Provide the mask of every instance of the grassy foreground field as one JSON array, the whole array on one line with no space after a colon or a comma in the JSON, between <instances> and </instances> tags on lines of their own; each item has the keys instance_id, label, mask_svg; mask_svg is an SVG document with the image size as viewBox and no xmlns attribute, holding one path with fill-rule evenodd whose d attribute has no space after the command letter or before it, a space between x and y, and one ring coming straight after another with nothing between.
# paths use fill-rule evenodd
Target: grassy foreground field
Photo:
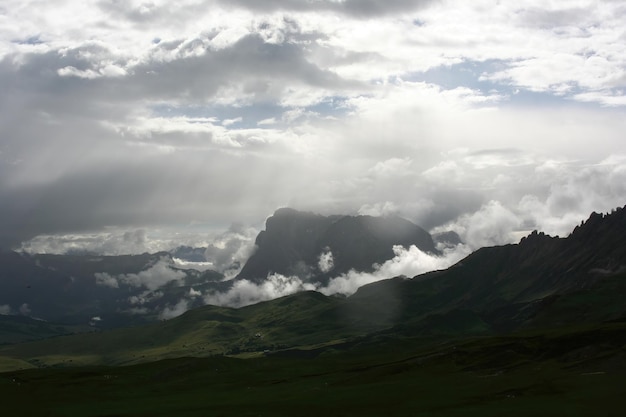
<instances>
[{"instance_id":1,"label":"grassy foreground field","mask_svg":"<svg viewBox=\"0 0 626 417\"><path fill-rule=\"evenodd\" d=\"M626 325L612 324L590 329L566 329L549 335L529 334L505 337L489 337L452 341L389 338L381 335L345 350L329 348L310 351L291 350L249 359L220 356L205 358L179 358L132 366L51 368L7 372L0 374L0 402L4 415L33 416L387 416L623 416L626 403Z\"/></svg>"}]
</instances>

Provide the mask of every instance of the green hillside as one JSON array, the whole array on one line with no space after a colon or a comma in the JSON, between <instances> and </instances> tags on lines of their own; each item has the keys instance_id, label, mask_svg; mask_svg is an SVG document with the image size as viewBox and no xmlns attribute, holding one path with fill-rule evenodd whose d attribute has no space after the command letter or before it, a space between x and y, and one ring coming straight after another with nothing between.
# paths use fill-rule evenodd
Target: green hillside
<instances>
[{"instance_id":1,"label":"green hillside","mask_svg":"<svg viewBox=\"0 0 626 417\"><path fill-rule=\"evenodd\" d=\"M75 325L75 326L51 323L22 316L16 316L0 315L0 345L20 343L29 341L54 337L65 335L95 331L92 327Z\"/></svg>"},{"instance_id":2,"label":"green hillside","mask_svg":"<svg viewBox=\"0 0 626 417\"><path fill-rule=\"evenodd\" d=\"M350 297L328 297L316 292L305 292L237 309L211 306L193 309L175 319L140 326L50 338L0 347L0 403L14 414L38 416L194 416L217 415L258 416L356 415L497 416L581 416L594 415L621 416L626 402L626 308L622 300L626 289L626 249L620 233L626 229L626 209L607 215L594 215L564 240L534 233L519 244L480 249L446 271L438 271L408 279L399 277L364 286Z\"/></svg>"},{"instance_id":3,"label":"green hillside","mask_svg":"<svg viewBox=\"0 0 626 417\"><path fill-rule=\"evenodd\" d=\"M38 366L52 366L81 364L98 365L122 365L185 356L204 357L214 355L252 353L325 343L334 343L343 338L364 334L360 326L352 327L349 322L342 321L340 317L344 300L324 296L315 292L305 292L239 309L208 306L192 310L181 316L171 320L143 326L54 338L28 343L0 347L0 356L25 360Z\"/></svg>"},{"instance_id":4,"label":"green hillside","mask_svg":"<svg viewBox=\"0 0 626 417\"><path fill-rule=\"evenodd\" d=\"M534 333L518 334L505 337L486 337L425 343L424 339L374 337L351 347L318 349L315 355L275 355L246 359L217 356L202 359L185 357L125 367L86 367L55 369L35 369L0 374L0 400L3 410L11 415L46 416L292 416L401 416L416 415L439 416L593 416L619 416L623 415L626 368L626 326L621 323L594 328L582 327L564 329L549 336Z\"/></svg>"}]
</instances>

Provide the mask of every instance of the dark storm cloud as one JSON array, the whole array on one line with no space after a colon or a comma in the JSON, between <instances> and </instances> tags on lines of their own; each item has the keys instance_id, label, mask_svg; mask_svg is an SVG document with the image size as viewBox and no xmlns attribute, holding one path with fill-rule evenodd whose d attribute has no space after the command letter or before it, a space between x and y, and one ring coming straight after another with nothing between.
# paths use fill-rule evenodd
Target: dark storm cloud
<instances>
[{"instance_id":1,"label":"dark storm cloud","mask_svg":"<svg viewBox=\"0 0 626 417\"><path fill-rule=\"evenodd\" d=\"M75 121L81 118L121 117L125 114L125 110L112 103L111 99L118 97L122 90L109 79L86 79L70 76L62 76L58 73L65 68L74 68L79 71L97 70L100 63L111 57L107 47L87 44L72 49L54 50L44 53L34 53L19 55L9 55L0 60L0 78L3 82L4 93L0 99L1 119L6 122L1 125L0 129L29 129L29 125L40 121L49 124L57 123L61 117L69 121ZM30 133L25 136L35 141L40 141L41 136ZM7 135L10 141L12 135Z\"/></svg>"},{"instance_id":2,"label":"dark storm cloud","mask_svg":"<svg viewBox=\"0 0 626 417\"><path fill-rule=\"evenodd\" d=\"M278 206L285 203L284 193L292 193L296 186L292 177L283 174L290 172L301 178L296 161L269 155L247 155L216 151L179 151L163 154L148 152L141 148L126 147L126 154L122 151L99 160L101 155L86 154L84 161L77 161L64 175L44 181L40 179L15 186L7 184L0 187L0 242L4 247L16 245L37 235L101 230L107 226L140 227L162 224L185 224L194 219L209 219L216 224L228 224L234 221L242 221L251 224L261 221ZM35 168L43 171L38 175L45 175L46 166Z\"/></svg>"},{"instance_id":3,"label":"dark storm cloud","mask_svg":"<svg viewBox=\"0 0 626 417\"><path fill-rule=\"evenodd\" d=\"M108 172L95 171L83 172L63 177L52 183L0 190L0 229L2 234L1 241L6 244L15 244L21 240L29 239L39 234L64 232L78 230L89 230L93 228L101 228L107 225L124 223L128 225L133 221L141 221L140 215L150 214L148 209L141 214L126 210L145 202L145 193L149 192L152 179L149 174L136 171L132 173L112 170ZM146 221L155 220L146 217Z\"/></svg>"},{"instance_id":4,"label":"dark storm cloud","mask_svg":"<svg viewBox=\"0 0 626 417\"><path fill-rule=\"evenodd\" d=\"M181 215L187 211L185 199L205 201L216 198L231 202L240 198L240 193L248 188L239 167L242 159L213 153L203 161L200 156L159 156L136 162L129 160L128 155L151 155L153 145L174 145L179 148L217 149L230 146L256 148L263 145L262 137L250 142L246 133L232 132L228 140L231 145L218 143L210 129L197 132L147 131L148 137L138 137L124 127L127 120L148 101L184 99L188 102L203 102L225 87L241 87L245 93L261 100L277 100L284 89L295 83L320 88L339 89L350 84L333 73L321 69L308 61L301 46L291 43L269 44L255 34L244 37L230 46L217 50L201 47L198 55L184 56L187 48L195 48L192 43L168 45L182 55L170 60L149 60L132 68L127 75L110 77L103 73L104 61L126 66L125 60L114 61L108 47L94 43L42 53L5 56L0 62L0 76L4 91L0 99L0 217L1 241L6 246L39 234L91 229L113 224L149 223L161 220L181 208ZM127 149L127 141L144 142L149 148ZM231 184L213 180L229 169ZM159 207L147 208L152 195L163 193L156 201ZM181 188L198 193L194 196L180 194ZM209 181L205 188L196 190L194 184ZM117 133L111 126L123 126ZM235 167L223 161L236 161ZM194 173L189 167L201 168ZM173 198L182 201L174 205Z\"/></svg>"},{"instance_id":5,"label":"dark storm cloud","mask_svg":"<svg viewBox=\"0 0 626 417\"><path fill-rule=\"evenodd\" d=\"M432 205L429 210L422 213L415 217L412 217L410 212L403 213L406 217L411 219L425 229L429 230L442 225L464 214L474 212L479 209L484 202L485 197L478 192L472 190L446 189L442 186L440 189L428 191L424 193L432 201Z\"/></svg>"},{"instance_id":6,"label":"dark storm cloud","mask_svg":"<svg viewBox=\"0 0 626 417\"><path fill-rule=\"evenodd\" d=\"M234 221L256 225L281 205L330 213L397 213L427 228L454 223L478 244L489 243L488 233L506 241L510 228L544 226L548 232L565 230L591 212L623 205L624 130L623 93L624 45L620 22L624 10L613 2L595 3L584 12L557 4L541 9L531 2L470 2L331 0L309 1L119 1L45 3L11 0L0 30L0 227L3 241L15 243L37 234L100 231L106 226L135 229L161 224L219 223L224 227ZM404 81L403 76L456 63L448 70L426 82ZM558 92L537 107L523 106L524 90ZM559 93L576 84L581 94L566 97L614 106L611 110L596 105L570 106ZM224 266L236 246L224 241L213 253ZM469 79L461 62L496 62L500 65L478 67ZM482 92L477 77L490 81Z\"/></svg>"},{"instance_id":7,"label":"dark storm cloud","mask_svg":"<svg viewBox=\"0 0 626 417\"><path fill-rule=\"evenodd\" d=\"M249 34L226 48L215 50L210 46L210 38L198 39L198 42L178 41L171 44L154 46L152 57L146 62L130 67L128 76L108 77L103 71L112 54L109 49L101 45L85 45L61 51L52 51L42 54L29 54L19 58L22 62L19 66L14 64L15 56L5 57L0 63L0 75L8 87L7 94L23 100L34 96L39 101L31 103L39 107L56 105L55 112L80 113L104 104L102 100L120 101L133 100L183 98L192 102L203 100L212 96L222 87L239 86L247 93L263 99L278 98L281 92L292 83L332 89L364 87L360 84L343 79L332 72L320 68L308 60L304 46L289 42L267 43L257 34ZM160 58L160 49L168 53L174 48L173 57ZM119 59L115 64L124 66L128 63ZM0 104L9 105L6 94ZM95 102L89 98L99 98Z\"/></svg>"},{"instance_id":8,"label":"dark storm cloud","mask_svg":"<svg viewBox=\"0 0 626 417\"><path fill-rule=\"evenodd\" d=\"M302 46L286 42L278 44L264 42L257 34L246 36L228 48L215 51L206 48L200 56L194 56L169 62L148 62L133 69L133 75L119 82L126 93L139 93L143 97L152 97L156 99L170 97L180 97L191 101L204 99L217 93L219 88L231 86L241 87L243 91L261 99L277 99L285 87L294 82L320 88L336 88L356 87L358 84L344 80L332 72L324 70L307 60Z\"/></svg>"},{"instance_id":9,"label":"dark storm cloud","mask_svg":"<svg viewBox=\"0 0 626 417\"><path fill-rule=\"evenodd\" d=\"M327 11L340 13L359 18L368 18L379 17L392 14L412 11L427 6L435 1L433 0L346 0L342 1L320 0L313 1L301 0L270 0L266 1L244 0L218 0L225 5L237 5L248 9L262 11L274 11L278 10L310 12L319 11Z\"/></svg>"},{"instance_id":10,"label":"dark storm cloud","mask_svg":"<svg viewBox=\"0 0 626 417\"><path fill-rule=\"evenodd\" d=\"M592 13L590 8L572 8L557 10L550 10L534 7L522 10L518 13L517 17L522 24L537 27L544 29L550 29L567 26L577 26L586 21Z\"/></svg>"},{"instance_id":11,"label":"dark storm cloud","mask_svg":"<svg viewBox=\"0 0 626 417\"><path fill-rule=\"evenodd\" d=\"M98 2L99 8L113 19L122 19L132 22L136 25L143 26L160 22L168 25L173 21L182 21L191 17L195 14L209 10L219 4L226 8L238 7L257 12L272 12L276 11L297 12L333 12L356 18L372 18L414 11L426 7L436 0L345 0L341 1L325 0L266 0L262 1L250 0L208 0L186 4L182 4L178 7L174 7L170 4L156 4L147 2L136 5L126 1L114 0L103 0Z\"/></svg>"}]
</instances>

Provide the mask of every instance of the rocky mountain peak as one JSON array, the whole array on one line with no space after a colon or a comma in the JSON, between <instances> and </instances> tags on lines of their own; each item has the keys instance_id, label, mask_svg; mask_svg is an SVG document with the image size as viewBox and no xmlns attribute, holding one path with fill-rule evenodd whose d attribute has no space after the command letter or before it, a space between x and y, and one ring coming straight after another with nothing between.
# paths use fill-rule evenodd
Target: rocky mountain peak
<instances>
[{"instance_id":1,"label":"rocky mountain peak","mask_svg":"<svg viewBox=\"0 0 626 417\"><path fill-rule=\"evenodd\" d=\"M302 212L288 208L281 208L266 220L266 229L259 234L256 239L257 251L251 256L238 277L260 282L271 273L279 273L285 275L296 275L303 279L325 280L331 275L344 273L352 269L363 271L372 270L374 264L383 262L394 257L393 245L401 245L407 247L414 245L425 252L438 253L432 238L428 232L409 221L396 216L383 217L363 216L324 216L308 212ZM318 267L320 255L332 253L333 265L332 270Z\"/></svg>"}]
</instances>

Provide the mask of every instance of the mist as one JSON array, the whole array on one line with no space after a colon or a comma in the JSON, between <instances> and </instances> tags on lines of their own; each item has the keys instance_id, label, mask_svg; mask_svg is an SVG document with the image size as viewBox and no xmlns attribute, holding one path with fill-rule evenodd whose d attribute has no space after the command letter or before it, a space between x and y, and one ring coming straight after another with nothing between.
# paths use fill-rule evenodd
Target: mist
<instances>
[{"instance_id":1,"label":"mist","mask_svg":"<svg viewBox=\"0 0 626 417\"><path fill-rule=\"evenodd\" d=\"M408 248L397 245L393 247L394 257L380 265L375 265L374 272L360 272L352 269L347 273L331 278L327 285L306 281L297 276L286 276L279 274L271 274L260 284L256 284L248 280L236 280L227 292L212 292L204 296L204 303L213 305L233 307L241 307L289 295L303 291L317 291L328 296L338 295L349 296L356 292L361 286L400 276L411 278L417 275L435 270L444 269L454 264L470 253L469 247L461 244L451 248L445 248L441 256L432 255L424 252L413 245ZM327 267L331 252L326 250L320 257L321 267Z\"/></svg>"}]
</instances>

